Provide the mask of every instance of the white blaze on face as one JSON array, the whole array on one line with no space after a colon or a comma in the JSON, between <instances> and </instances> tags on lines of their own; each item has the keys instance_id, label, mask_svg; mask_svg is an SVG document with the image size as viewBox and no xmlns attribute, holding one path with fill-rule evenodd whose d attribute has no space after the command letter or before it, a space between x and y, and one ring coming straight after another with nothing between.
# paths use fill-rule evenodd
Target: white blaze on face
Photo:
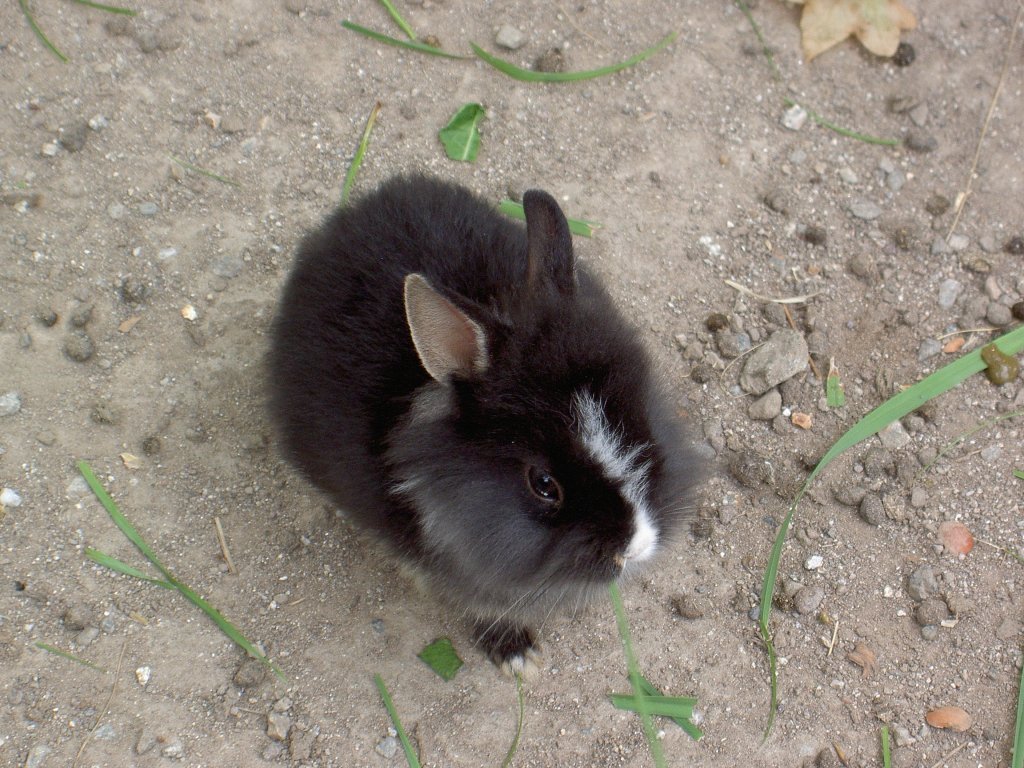
<instances>
[{"instance_id":1,"label":"white blaze on face","mask_svg":"<svg viewBox=\"0 0 1024 768\"><path fill-rule=\"evenodd\" d=\"M650 462L638 463L639 456L647 446L643 444L627 448L623 445L621 433L612 429L601 403L585 390L575 393L574 404L580 424L580 438L589 455L601 468L606 479L619 485L620 494L634 512L633 533L622 555L626 565L647 560L656 552L659 542L659 533L646 501L646 495Z\"/></svg>"}]
</instances>

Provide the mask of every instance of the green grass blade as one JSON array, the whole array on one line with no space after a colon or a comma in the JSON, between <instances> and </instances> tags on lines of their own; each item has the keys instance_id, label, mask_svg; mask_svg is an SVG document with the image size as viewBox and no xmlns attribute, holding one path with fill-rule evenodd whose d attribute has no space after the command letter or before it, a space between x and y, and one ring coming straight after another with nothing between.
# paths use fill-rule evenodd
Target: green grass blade
<instances>
[{"instance_id":1,"label":"green grass blade","mask_svg":"<svg viewBox=\"0 0 1024 768\"><path fill-rule=\"evenodd\" d=\"M375 673L374 681L386 709L399 736L400 741L403 747L409 768L420 768L420 763L409 739L402 725L389 693L380 675Z\"/></svg>"},{"instance_id":2,"label":"green grass blade","mask_svg":"<svg viewBox=\"0 0 1024 768\"><path fill-rule=\"evenodd\" d=\"M666 764L661 745L654 730L650 714L647 709L643 689L642 679L632 647L630 632L621 595L616 582L612 581L609 585L609 593L615 614L617 627L626 657L629 678L638 703L637 710L642 722L643 728L656 768L665 768Z\"/></svg>"},{"instance_id":3,"label":"green grass blade","mask_svg":"<svg viewBox=\"0 0 1024 768\"><path fill-rule=\"evenodd\" d=\"M567 218L570 231L574 234L587 237L592 237L595 229L599 229L601 225L589 221ZM525 213L522 204L508 199L504 199L499 204L499 211L512 218L520 220L525 220Z\"/></svg>"},{"instance_id":4,"label":"green grass blade","mask_svg":"<svg viewBox=\"0 0 1024 768\"><path fill-rule=\"evenodd\" d=\"M241 184L237 182L192 164L173 155L168 155L171 160L182 167L199 174L216 180L225 184L236 187L241 187Z\"/></svg>"},{"instance_id":5,"label":"green grass blade","mask_svg":"<svg viewBox=\"0 0 1024 768\"><path fill-rule=\"evenodd\" d=\"M343 185L340 204L344 205L347 201L354 186L356 178L369 144L370 135L382 106L381 102L377 102L371 112L365 125L364 130L355 154L346 174L345 180Z\"/></svg>"},{"instance_id":6,"label":"green grass blade","mask_svg":"<svg viewBox=\"0 0 1024 768\"><path fill-rule=\"evenodd\" d=\"M958 445L975 434L988 428L1004 420L1018 417L1024 414L1024 409L1020 409L1009 413L1002 414L999 416L981 423L960 435L942 447L937 453L935 457L918 472L918 476L925 474L940 460Z\"/></svg>"},{"instance_id":7,"label":"green grass blade","mask_svg":"<svg viewBox=\"0 0 1024 768\"><path fill-rule=\"evenodd\" d=\"M75 3L92 8L114 14L133 16L137 15L137 12L131 9L123 7L107 5L89 0L71 0Z\"/></svg>"},{"instance_id":8,"label":"green grass blade","mask_svg":"<svg viewBox=\"0 0 1024 768\"><path fill-rule=\"evenodd\" d=\"M171 581L178 591L207 615L218 627L228 637L236 644L271 670L281 681L287 681L282 670L245 637L239 630L209 603L188 586L175 580Z\"/></svg>"},{"instance_id":9,"label":"green grass blade","mask_svg":"<svg viewBox=\"0 0 1024 768\"><path fill-rule=\"evenodd\" d=\"M523 683L521 674L517 674L516 679L518 706L518 719L516 732L513 741L502 762L501 768L509 768L516 752L521 738L524 724L525 705L523 693Z\"/></svg>"},{"instance_id":10,"label":"green grass blade","mask_svg":"<svg viewBox=\"0 0 1024 768\"><path fill-rule=\"evenodd\" d=\"M632 66L652 56L675 41L679 33L673 31L651 47L619 63L591 70L572 72L540 72L523 69L507 61L498 58L486 52L474 43L470 43L473 52L481 59L492 67L517 80L531 82L568 82L586 80L612 74Z\"/></svg>"},{"instance_id":11,"label":"green grass blade","mask_svg":"<svg viewBox=\"0 0 1024 768\"><path fill-rule=\"evenodd\" d=\"M86 547L84 552L87 557L100 565L115 571L153 584L168 589L175 589L174 585L168 581L151 577L139 570L113 557L94 549Z\"/></svg>"},{"instance_id":12,"label":"green grass blade","mask_svg":"<svg viewBox=\"0 0 1024 768\"><path fill-rule=\"evenodd\" d=\"M644 704L647 708L648 714L673 718L688 719L692 717L692 711L697 699L686 697L677 697L640 694ZM640 705L638 696L630 694L609 694L610 698L614 707L621 710L637 712Z\"/></svg>"},{"instance_id":13,"label":"green grass blade","mask_svg":"<svg viewBox=\"0 0 1024 768\"><path fill-rule=\"evenodd\" d=\"M385 44L408 49L432 55L453 59L466 59L470 57L450 53L418 41L396 39L345 20L341 22L343 27Z\"/></svg>"},{"instance_id":14,"label":"green grass blade","mask_svg":"<svg viewBox=\"0 0 1024 768\"><path fill-rule=\"evenodd\" d=\"M445 126L439 132L438 137L443 145L447 155L450 159L462 162L475 162L477 157L481 139L479 129L479 124L486 116L486 112L480 104L474 103L468 103L460 107Z\"/></svg>"},{"instance_id":15,"label":"green grass blade","mask_svg":"<svg viewBox=\"0 0 1024 768\"><path fill-rule=\"evenodd\" d=\"M891 760L888 725L882 725L881 730L881 748L883 764L883 768L891 768Z\"/></svg>"},{"instance_id":16,"label":"green grass blade","mask_svg":"<svg viewBox=\"0 0 1024 768\"><path fill-rule=\"evenodd\" d=\"M693 740L698 741L704 736L703 731L688 718L684 719L679 719L673 718L674 722L686 732ZM660 696L661 692L642 675L640 677L641 689L644 694L648 696Z\"/></svg>"},{"instance_id":17,"label":"green grass blade","mask_svg":"<svg viewBox=\"0 0 1024 768\"><path fill-rule=\"evenodd\" d=\"M159 560L153 551L118 508L116 504L106 491L85 460L77 462L77 467L89 486L120 530L161 573L172 584L176 583L172 574Z\"/></svg>"},{"instance_id":18,"label":"green grass blade","mask_svg":"<svg viewBox=\"0 0 1024 768\"><path fill-rule=\"evenodd\" d=\"M28 0L18 0L21 9L30 27L42 44L59 59L66 64L69 60L68 57L61 52L46 36L36 22L32 14L28 4Z\"/></svg>"},{"instance_id":19,"label":"green grass blade","mask_svg":"<svg viewBox=\"0 0 1024 768\"><path fill-rule=\"evenodd\" d=\"M1014 469L1012 473L1015 478L1019 479L1024 480L1024 470L1020 470Z\"/></svg>"},{"instance_id":20,"label":"green grass blade","mask_svg":"<svg viewBox=\"0 0 1024 768\"><path fill-rule=\"evenodd\" d=\"M800 488L791 504L775 538L763 580L759 617L759 630L769 658L770 694L770 708L764 738L770 735L778 705L776 656L768 624L770 617L775 584L786 537L796 508L807 489L820 472L835 458L851 447L870 437L894 421L912 412L928 401L946 392L987 367L980 354L981 350L977 349L936 371L921 381L884 402L853 425L828 451L815 467ZM1014 355L1024 349L1024 325L1000 337L994 342L1004 354Z\"/></svg>"},{"instance_id":21,"label":"green grass blade","mask_svg":"<svg viewBox=\"0 0 1024 768\"><path fill-rule=\"evenodd\" d=\"M1018 694L1012 764L1011 768L1024 768L1024 667L1022 667L1021 675L1019 683Z\"/></svg>"},{"instance_id":22,"label":"green grass blade","mask_svg":"<svg viewBox=\"0 0 1024 768\"><path fill-rule=\"evenodd\" d=\"M107 670L87 660L61 650L48 644L41 642L36 642L35 646L45 651L85 666L100 672L107 673Z\"/></svg>"},{"instance_id":23,"label":"green grass blade","mask_svg":"<svg viewBox=\"0 0 1024 768\"><path fill-rule=\"evenodd\" d=\"M808 116L812 121L821 126L827 128L840 135L858 140L866 143L885 146L898 146L900 142L896 139L890 139L872 136L854 131L835 124L824 118L806 106L800 105L807 112ZM797 102L787 98L784 101L785 105L790 107L797 106Z\"/></svg>"},{"instance_id":24,"label":"green grass blade","mask_svg":"<svg viewBox=\"0 0 1024 768\"><path fill-rule=\"evenodd\" d=\"M381 3L395 22L400 27L410 40L416 41L417 36L412 28L399 13L390 0L380 0Z\"/></svg>"},{"instance_id":25,"label":"green grass blade","mask_svg":"<svg viewBox=\"0 0 1024 768\"><path fill-rule=\"evenodd\" d=\"M227 636L240 647L272 670L280 679L285 680L283 672L263 654L236 628L211 605L186 584L177 580L157 558L154 552L122 513L85 461L81 460L77 464L79 470L92 490L117 526L124 534L164 576L169 584L203 611L221 630ZM151 579L140 572L136 571L139 577L151 582ZM129 568L119 561L114 561ZM114 569L123 571L120 567Z\"/></svg>"}]
</instances>

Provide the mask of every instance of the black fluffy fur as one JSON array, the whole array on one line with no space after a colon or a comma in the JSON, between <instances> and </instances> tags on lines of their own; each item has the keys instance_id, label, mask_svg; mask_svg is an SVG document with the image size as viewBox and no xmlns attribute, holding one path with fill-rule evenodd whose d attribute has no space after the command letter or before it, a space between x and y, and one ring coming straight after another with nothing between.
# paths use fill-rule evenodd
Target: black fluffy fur
<instances>
[{"instance_id":1,"label":"black fluffy fur","mask_svg":"<svg viewBox=\"0 0 1024 768\"><path fill-rule=\"evenodd\" d=\"M600 284L574 260L565 218L545 193L529 193L525 200L529 233L462 188L423 176L397 177L356 202L337 211L304 240L280 302L270 355L271 407L287 457L353 519L424 576L434 591L471 615L487 652L499 662L523 655L533 644L528 624L543 620L558 604L576 605L620 574L615 560L632 534L633 521L618 491L579 443L572 397L584 389L600 402L625 445L645 445L640 460L650 463L647 498L664 541L685 517L696 468L673 415L655 385L645 351ZM438 384L425 372L412 342L403 306L403 279L415 271L484 330L488 351L487 371ZM525 478L528 466L542 467L560 481L565 501L555 510L532 495Z\"/></svg>"}]
</instances>

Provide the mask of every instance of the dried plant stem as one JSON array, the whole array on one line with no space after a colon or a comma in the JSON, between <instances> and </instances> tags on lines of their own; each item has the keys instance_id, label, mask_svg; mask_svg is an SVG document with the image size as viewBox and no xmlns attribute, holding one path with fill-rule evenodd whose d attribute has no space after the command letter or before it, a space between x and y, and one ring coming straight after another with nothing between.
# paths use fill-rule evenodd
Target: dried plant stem
<instances>
[{"instance_id":1,"label":"dried plant stem","mask_svg":"<svg viewBox=\"0 0 1024 768\"><path fill-rule=\"evenodd\" d=\"M117 663L113 682L110 692L102 709L99 713L93 727L86 736L76 755L75 759L72 764L72 768L78 765L80 759L86 747L106 715L109 709L110 704L116 691L127 643L125 639L122 644Z\"/></svg>"},{"instance_id":2,"label":"dried plant stem","mask_svg":"<svg viewBox=\"0 0 1024 768\"><path fill-rule=\"evenodd\" d=\"M964 189L957 197L955 216L946 237L947 242L956 230L967 200L972 193L972 187L974 178L980 158L981 149L988 131L989 125L1005 81L1008 69L1012 58L1011 54L1017 37L1017 33L1024 10L1024 3L1019 3L1017 13L1012 24L1011 32L999 78L983 123Z\"/></svg>"},{"instance_id":3,"label":"dried plant stem","mask_svg":"<svg viewBox=\"0 0 1024 768\"><path fill-rule=\"evenodd\" d=\"M218 516L214 516L214 521L218 539L222 552L224 558L230 572L236 575L237 571L234 565L226 540L220 520Z\"/></svg>"}]
</instances>

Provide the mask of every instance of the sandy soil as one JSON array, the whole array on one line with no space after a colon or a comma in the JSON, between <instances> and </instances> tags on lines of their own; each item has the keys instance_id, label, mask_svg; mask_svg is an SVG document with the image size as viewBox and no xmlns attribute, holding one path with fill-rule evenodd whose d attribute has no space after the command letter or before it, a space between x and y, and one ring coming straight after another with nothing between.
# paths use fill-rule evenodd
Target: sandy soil
<instances>
[{"instance_id":1,"label":"sandy soil","mask_svg":"<svg viewBox=\"0 0 1024 768\"><path fill-rule=\"evenodd\" d=\"M916 3L915 62L901 69L847 42L808 66L799 57L798 12L773 0L754 7L787 84L775 82L744 16L731 3L503 0L399 2L416 30L462 52L470 39L525 65L557 45L571 70L614 62L678 28L680 40L650 61L608 78L561 86L517 83L476 62L429 58L376 44L339 27L344 17L400 36L377 2L144 2L132 21L57 0L35 0L36 18L72 61L63 65L38 44L13 1L0 6L0 394L15 393L0 420L0 484L21 497L0 519L0 765L56 766L79 766L402 765L371 677L383 676L427 766L499 766L516 724L515 689L469 644L464 624L420 596L279 459L261 403L267 327L297 239L332 208L369 109L384 104L357 190L404 170L423 169L461 182L497 201L535 185L555 193L570 214L602 223L601 232L577 245L643 332L713 468L701 494L698 526L647 577L623 589L646 676L669 693L699 697L700 743L665 722L663 744L670 766L839 766L880 766L879 726L893 729L895 766L1008 766L1021 655L1022 566L1008 554L1024 547L1021 420L1010 418L975 434L924 473L922 461L976 424L1024 407L1020 381L995 387L978 375L906 421L884 450L876 437L830 466L800 506L782 563L774 629L781 659L781 710L772 736L762 743L768 704L766 656L751 619L772 539L792 494L826 446L883 399L954 358L928 341L1003 320L1024 291L1021 256L1002 247L1023 229L1024 101L1018 40L962 218L947 245L953 212L941 208L963 190L1008 47L1015 2ZM609 605L544 627L545 672L526 688L526 726L514 766L637 766L651 764L636 717L612 709L605 694L629 685ZM212 601L285 670L286 684L264 674L182 597L94 565L83 553L90 546L142 567L144 562L84 486L74 465L85 457L170 569ZM781 385L782 415L754 420L729 355L788 323L783 313L726 285L729 278L770 297L816 294L790 311L818 366ZM467 101L487 106L483 150L473 166L446 160L435 133ZM796 132L781 125L787 96L844 126L909 141L893 148L851 140L808 122ZM429 640L450 635L467 666L446 684L415 658ZM936 532L943 520L962 520L980 541L965 558L944 552ZM937 705L959 705L974 718L966 733L930 729L923 716ZM821 377L834 357L846 385L847 406L825 409ZM527 39L516 53L495 48L495 28L513 24ZM922 566L932 566L930 617L918 620ZM878 657L870 675L846 658L860 642ZM106 674L38 649L41 641L105 667ZM867 490L880 500L871 525L851 505ZM226 569L213 520L220 519L238 572ZM238 182L235 187L182 168L173 156ZM705 325L711 313L724 313L730 329L713 336ZM790 412L811 414L811 429L792 427ZM978 348L990 334L974 333L964 350Z\"/></svg>"}]
</instances>

